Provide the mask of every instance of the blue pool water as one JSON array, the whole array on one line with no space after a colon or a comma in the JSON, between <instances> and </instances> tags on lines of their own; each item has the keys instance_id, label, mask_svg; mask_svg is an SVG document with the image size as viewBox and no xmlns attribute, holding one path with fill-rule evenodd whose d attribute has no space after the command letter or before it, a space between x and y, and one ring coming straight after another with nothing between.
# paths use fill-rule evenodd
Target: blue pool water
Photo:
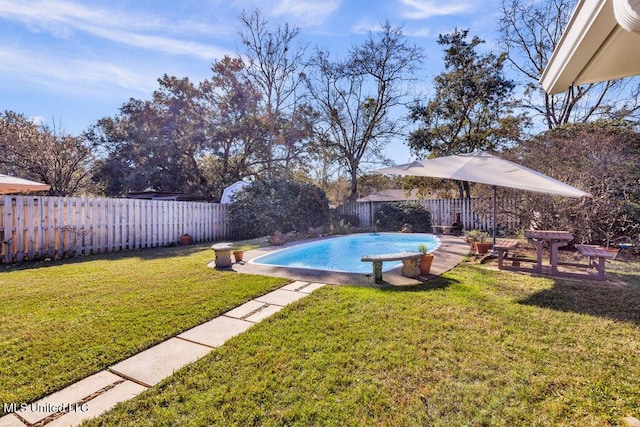
<instances>
[{"instance_id":1,"label":"blue pool water","mask_svg":"<svg viewBox=\"0 0 640 427\"><path fill-rule=\"evenodd\" d=\"M254 263L278 266L355 273L369 273L373 270L370 262L361 262L361 256L366 255L374 255L401 252L417 252L419 244L424 243L430 253L440 245L440 240L432 234L410 233L372 233L370 234L356 234L326 239L298 245L262 256L250 261ZM401 261L383 263L383 271L387 271L401 265Z\"/></svg>"}]
</instances>

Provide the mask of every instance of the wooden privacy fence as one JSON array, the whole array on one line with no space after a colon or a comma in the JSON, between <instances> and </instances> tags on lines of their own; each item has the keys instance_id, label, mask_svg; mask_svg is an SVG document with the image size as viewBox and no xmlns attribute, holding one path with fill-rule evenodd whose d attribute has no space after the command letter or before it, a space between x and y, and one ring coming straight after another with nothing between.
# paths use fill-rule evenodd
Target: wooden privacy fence
<instances>
[{"instance_id":1,"label":"wooden privacy fence","mask_svg":"<svg viewBox=\"0 0 640 427\"><path fill-rule=\"evenodd\" d=\"M0 263L18 262L40 258L56 258L164 246L176 243L182 234L190 234L195 242L222 240L230 237L230 232L226 219L226 205L206 203L128 199L9 196L0 196Z\"/></svg>"},{"instance_id":2,"label":"wooden privacy fence","mask_svg":"<svg viewBox=\"0 0 640 427\"><path fill-rule=\"evenodd\" d=\"M493 230L492 198L473 198L471 199L429 199L412 201L423 205L431 212L432 225L450 225L456 221L456 214L460 214L460 220L466 230L476 229L488 231ZM351 202L338 206L338 214L354 214L359 217L361 226L374 226L374 219L376 211L384 204L390 202ZM500 229L509 231L519 227L517 201L508 199L497 199L497 221Z\"/></svg>"}]
</instances>

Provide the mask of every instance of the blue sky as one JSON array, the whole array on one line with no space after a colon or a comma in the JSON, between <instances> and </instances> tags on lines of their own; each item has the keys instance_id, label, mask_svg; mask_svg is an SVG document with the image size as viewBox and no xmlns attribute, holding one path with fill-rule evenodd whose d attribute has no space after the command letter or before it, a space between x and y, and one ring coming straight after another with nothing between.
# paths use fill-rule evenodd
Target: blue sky
<instances>
[{"instance_id":1,"label":"blue sky","mask_svg":"<svg viewBox=\"0 0 640 427\"><path fill-rule=\"evenodd\" d=\"M225 0L87 0L83 1L43 0L0 0L0 111L12 110L34 119L61 126L67 133L79 134L100 118L117 114L119 107L130 98L149 99L161 75L167 74L199 81L209 77L211 63L224 55L238 52L238 17L243 10L261 9L264 17L273 25L287 23L301 27L300 40L327 49L337 57L342 57L349 47L362 41L369 31L378 28L381 22L388 20L394 25L402 25L412 42L426 49L427 61L418 78L425 79L422 89L427 95L433 76L442 70L442 52L436 41L439 33L448 33L455 28L469 28L471 33L486 40L486 49L494 49L498 36L496 28L499 0L369 0ZM397 162L407 162L409 151L400 140L389 146L388 156Z\"/></svg>"}]
</instances>

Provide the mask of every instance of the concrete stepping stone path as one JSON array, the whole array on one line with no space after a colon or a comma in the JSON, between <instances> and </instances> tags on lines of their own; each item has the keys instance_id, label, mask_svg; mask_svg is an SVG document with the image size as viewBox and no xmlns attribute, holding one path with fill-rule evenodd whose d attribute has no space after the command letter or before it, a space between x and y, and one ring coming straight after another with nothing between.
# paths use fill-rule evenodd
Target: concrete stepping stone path
<instances>
[{"instance_id":1,"label":"concrete stepping stone path","mask_svg":"<svg viewBox=\"0 0 640 427\"><path fill-rule=\"evenodd\" d=\"M151 387L172 374L177 370L190 363L197 360L210 352L211 348L204 345L194 343L176 338L172 338L127 359L111 367L109 370L117 375L134 381L146 387Z\"/></svg>"},{"instance_id":2,"label":"concrete stepping stone path","mask_svg":"<svg viewBox=\"0 0 640 427\"><path fill-rule=\"evenodd\" d=\"M279 311L287 305L305 297L325 284L297 281L250 301L212 320L195 327L114 365L107 370L95 374L9 414L0 418L0 427L21 427L34 425L51 427L80 425L83 421L97 416L112 408L118 403L132 398L138 394L173 374L177 370L205 356L214 348L222 345L229 339L245 331L253 325Z\"/></svg>"}]
</instances>

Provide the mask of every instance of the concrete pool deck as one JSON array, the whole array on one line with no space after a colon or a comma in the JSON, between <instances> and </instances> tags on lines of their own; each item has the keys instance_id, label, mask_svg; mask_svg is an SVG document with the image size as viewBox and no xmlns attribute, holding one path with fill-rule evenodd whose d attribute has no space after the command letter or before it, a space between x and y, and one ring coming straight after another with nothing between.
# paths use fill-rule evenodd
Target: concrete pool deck
<instances>
[{"instance_id":1,"label":"concrete pool deck","mask_svg":"<svg viewBox=\"0 0 640 427\"><path fill-rule=\"evenodd\" d=\"M421 284L421 281L402 276L399 267L383 273L384 284L380 285L374 284L372 278L373 270L368 274L345 273L320 270L272 266L252 263L251 260L274 251L317 240L313 239L290 242L282 246L269 246L245 252L243 263L234 263L230 268L234 271L241 273L282 277L296 280L316 282L321 282L327 284L369 286L379 286L392 285L397 286ZM469 246L462 237L447 235L438 235L442 245L434 252L434 258L431 268L431 274L426 279L436 277L458 265L469 252ZM210 263L209 267L214 267L214 263Z\"/></svg>"}]
</instances>

